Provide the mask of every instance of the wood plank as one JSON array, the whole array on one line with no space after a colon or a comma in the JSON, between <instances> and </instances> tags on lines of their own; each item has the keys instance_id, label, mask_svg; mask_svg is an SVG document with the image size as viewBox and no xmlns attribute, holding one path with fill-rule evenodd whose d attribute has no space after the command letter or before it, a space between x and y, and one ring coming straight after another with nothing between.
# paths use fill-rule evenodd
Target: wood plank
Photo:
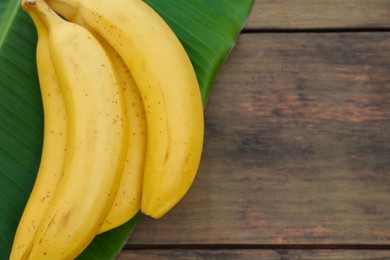
<instances>
[{"instance_id":1,"label":"wood plank","mask_svg":"<svg viewBox=\"0 0 390 260\"><path fill-rule=\"evenodd\" d=\"M246 29L341 29L346 29L357 28L361 29L374 28L390 28L390 0L342 0L330 0L326 1L320 0L256 0L246 26Z\"/></svg>"},{"instance_id":2,"label":"wood plank","mask_svg":"<svg viewBox=\"0 0 390 260\"><path fill-rule=\"evenodd\" d=\"M254 260L274 260L287 259L291 260L296 259L337 260L353 259L356 260L379 259L390 259L390 251L382 250L302 250L288 250L284 249L272 250L257 250L259 249L247 250L232 249L222 250L218 249L212 250L183 250L179 249L163 250L146 250L129 250L123 251L117 259L120 260L132 259L147 260L169 260L173 259L188 260L212 259L231 260Z\"/></svg>"},{"instance_id":3,"label":"wood plank","mask_svg":"<svg viewBox=\"0 0 390 260\"><path fill-rule=\"evenodd\" d=\"M243 34L218 77L205 112L206 128L204 152L199 173L192 188L184 199L170 212L158 221L143 216L128 241L128 245L169 244L217 244L221 243L244 244L344 244L390 244L390 44L390 33L326 33L268 34Z\"/></svg>"}]
</instances>

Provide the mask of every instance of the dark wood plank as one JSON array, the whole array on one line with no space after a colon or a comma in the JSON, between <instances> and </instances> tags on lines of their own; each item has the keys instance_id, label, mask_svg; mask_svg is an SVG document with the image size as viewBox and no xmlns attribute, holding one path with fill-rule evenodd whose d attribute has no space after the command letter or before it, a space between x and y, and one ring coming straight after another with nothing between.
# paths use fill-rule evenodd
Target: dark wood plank
<instances>
[{"instance_id":1,"label":"dark wood plank","mask_svg":"<svg viewBox=\"0 0 390 260\"><path fill-rule=\"evenodd\" d=\"M222 250L218 249L214 250L178 250L124 250L117 260L135 259L144 260L169 260L173 259L188 260L197 260L204 259L208 260L212 259L231 260L274 260L301 259L332 260L341 260L352 259L357 260L380 259L390 259L390 251L380 250L376 251L364 250L287 250L283 249L277 250L242 250L234 249Z\"/></svg>"},{"instance_id":2,"label":"dark wood plank","mask_svg":"<svg viewBox=\"0 0 390 260\"><path fill-rule=\"evenodd\" d=\"M204 152L199 173L193 186L185 198L170 212L159 221L143 217L128 240L129 245L170 244L300 244L390 244L390 34L384 33L356 33L242 34L237 45L220 73L206 109L206 132Z\"/></svg>"},{"instance_id":3,"label":"dark wood plank","mask_svg":"<svg viewBox=\"0 0 390 260\"><path fill-rule=\"evenodd\" d=\"M246 26L247 29L326 29L377 28L390 28L390 0L342 0L330 0L326 1L320 0L256 0L253 9Z\"/></svg>"}]
</instances>

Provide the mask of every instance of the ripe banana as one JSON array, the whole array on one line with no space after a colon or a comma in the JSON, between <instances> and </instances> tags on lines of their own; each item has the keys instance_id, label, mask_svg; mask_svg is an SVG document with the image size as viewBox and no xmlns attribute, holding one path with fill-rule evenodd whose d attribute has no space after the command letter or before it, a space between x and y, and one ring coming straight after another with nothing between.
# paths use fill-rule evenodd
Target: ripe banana
<instances>
[{"instance_id":1,"label":"ripe banana","mask_svg":"<svg viewBox=\"0 0 390 260\"><path fill-rule=\"evenodd\" d=\"M202 152L204 129L203 110L199 87L195 73L188 56L180 42L170 28L157 13L141 0L119 0L115 1L101 0L47 0L48 4L61 15L71 17L82 17L88 25L108 42L123 59L134 78L142 97L146 114L147 128L147 143L143 181L141 209L143 213L154 218L159 218L171 209L186 193L192 184L198 168Z\"/></svg>"},{"instance_id":2,"label":"ripe banana","mask_svg":"<svg viewBox=\"0 0 390 260\"><path fill-rule=\"evenodd\" d=\"M63 159L66 148L66 132L67 132L65 108L64 102L60 87L52 63L49 51L48 34L46 28L36 16L32 14L38 33L38 40L36 52L36 56L38 73L44 113L44 131L42 153L39 168L34 186L23 213L16 232L10 258L12 260L26 259L31 249L36 231L54 195L58 182L63 174Z\"/></svg>"},{"instance_id":3,"label":"ripe banana","mask_svg":"<svg viewBox=\"0 0 390 260\"><path fill-rule=\"evenodd\" d=\"M63 164L63 175L57 187L56 192L39 227L28 259L73 259L83 251L96 235L107 216L111 208L121 180L127 148L127 118L125 113L124 98L120 89L110 60L102 47L92 34L80 26L67 22L61 18L50 9L44 0L22 0L22 7L28 13L39 18L48 31L50 53L64 99L67 119L67 135L66 148Z\"/></svg>"},{"instance_id":4,"label":"ripe banana","mask_svg":"<svg viewBox=\"0 0 390 260\"><path fill-rule=\"evenodd\" d=\"M146 145L146 118L141 96L134 80L128 68L122 59L107 41L95 32L85 21L81 16L77 16L77 12L70 7L64 6L61 9L62 16L69 20L83 26L91 32L102 45L110 59L117 74L118 80L121 88L124 93L127 117L128 119L128 132L129 132L127 156L125 160L124 172L120 186L112 208L101 228L99 233L105 232L121 225L128 221L139 212L141 203L142 181L144 165Z\"/></svg>"},{"instance_id":5,"label":"ripe banana","mask_svg":"<svg viewBox=\"0 0 390 260\"><path fill-rule=\"evenodd\" d=\"M131 219L139 212L141 204L142 184L145 157L146 143L146 122L145 113L141 97L139 91L131 74L126 65L121 58L109 44L102 38L97 35L95 35L106 51L112 62L115 70L117 74L120 86L124 93L128 123L128 133L129 131L127 152L122 180L113 205L99 232L100 233L110 230L123 224Z\"/></svg>"}]
</instances>

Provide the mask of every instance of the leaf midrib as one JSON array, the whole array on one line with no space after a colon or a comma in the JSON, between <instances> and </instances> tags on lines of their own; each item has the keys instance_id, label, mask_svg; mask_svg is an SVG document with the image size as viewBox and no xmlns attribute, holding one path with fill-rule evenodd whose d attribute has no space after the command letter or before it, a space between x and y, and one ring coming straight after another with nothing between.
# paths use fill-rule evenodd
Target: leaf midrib
<instances>
[{"instance_id":1,"label":"leaf midrib","mask_svg":"<svg viewBox=\"0 0 390 260\"><path fill-rule=\"evenodd\" d=\"M18 10L20 6L18 1L9 1L9 2L5 9L4 13L0 22L0 53L2 49L6 40L8 34L12 27L12 25L17 15Z\"/></svg>"}]
</instances>

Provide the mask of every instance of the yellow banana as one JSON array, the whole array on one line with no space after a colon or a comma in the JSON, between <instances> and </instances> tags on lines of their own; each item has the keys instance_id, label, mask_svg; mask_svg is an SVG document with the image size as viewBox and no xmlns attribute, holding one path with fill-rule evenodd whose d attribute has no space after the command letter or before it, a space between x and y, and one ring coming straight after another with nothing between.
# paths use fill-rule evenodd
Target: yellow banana
<instances>
[{"instance_id":1,"label":"yellow banana","mask_svg":"<svg viewBox=\"0 0 390 260\"><path fill-rule=\"evenodd\" d=\"M144 166L146 143L146 124L145 113L141 97L138 89L131 74L126 65L121 58L109 44L105 40L98 37L98 39L106 51L112 62L117 74L120 86L124 92L127 116L129 125L128 126L129 137L128 138L128 147L122 180L115 199L113 206L110 211L99 232L100 233L104 232L119 226L128 221L139 212L141 203L142 181Z\"/></svg>"},{"instance_id":2,"label":"yellow banana","mask_svg":"<svg viewBox=\"0 0 390 260\"><path fill-rule=\"evenodd\" d=\"M99 234L119 226L128 221L139 212L141 203L142 180L144 165L146 145L146 122L144 109L141 96L134 80L129 70L123 60L106 40L99 35L95 33L83 19L81 16L77 16L77 12L71 6L60 6L62 16L88 29L97 39L101 44L110 58L117 74L120 86L124 93L126 107L126 111L128 119L128 129L129 135L127 156L125 162L124 172L120 186L112 208L101 228Z\"/></svg>"},{"instance_id":3,"label":"yellow banana","mask_svg":"<svg viewBox=\"0 0 390 260\"><path fill-rule=\"evenodd\" d=\"M202 103L196 75L187 54L178 39L161 17L144 2L140 0L47 0L48 4L61 15L66 15L60 12L66 6L76 11L75 17L81 16L90 27L104 38L116 51L122 58L131 72L139 89L144 105L147 124L147 143L142 193L141 209L143 213L154 218L159 218L171 209L183 197L190 187L196 174L200 161L203 143L204 127Z\"/></svg>"},{"instance_id":4,"label":"yellow banana","mask_svg":"<svg viewBox=\"0 0 390 260\"><path fill-rule=\"evenodd\" d=\"M58 182L63 174L63 159L66 147L66 132L67 132L65 108L64 101L52 63L48 49L49 47L47 30L38 17L32 14L38 33L38 40L36 52L37 67L42 99L44 115L44 130L42 154L39 168L34 186L23 213L16 232L10 258L12 260L26 259L31 249L36 231L46 211L48 206L54 195Z\"/></svg>"},{"instance_id":5,"label":"yellow banana","mask_svg":"<svg viewBox=\"0 0 390 260\"><path fill-rule=\"evenodd\" d=\"M55 71L63 94L67 118L67 138L64 162L63 176L58 184L56 192L38 228L29 259L73 259L83 251L96 235L107 216L111 208L121 180L126 152L127 134L127 118L125 113L124 100L111 63L103 48L90 32L80 26L65 21L52 11L44 0L23 0L22 5L25 11L38 17L48 30L49 44L49 49Z\"/></svg>"}]
</instances>

